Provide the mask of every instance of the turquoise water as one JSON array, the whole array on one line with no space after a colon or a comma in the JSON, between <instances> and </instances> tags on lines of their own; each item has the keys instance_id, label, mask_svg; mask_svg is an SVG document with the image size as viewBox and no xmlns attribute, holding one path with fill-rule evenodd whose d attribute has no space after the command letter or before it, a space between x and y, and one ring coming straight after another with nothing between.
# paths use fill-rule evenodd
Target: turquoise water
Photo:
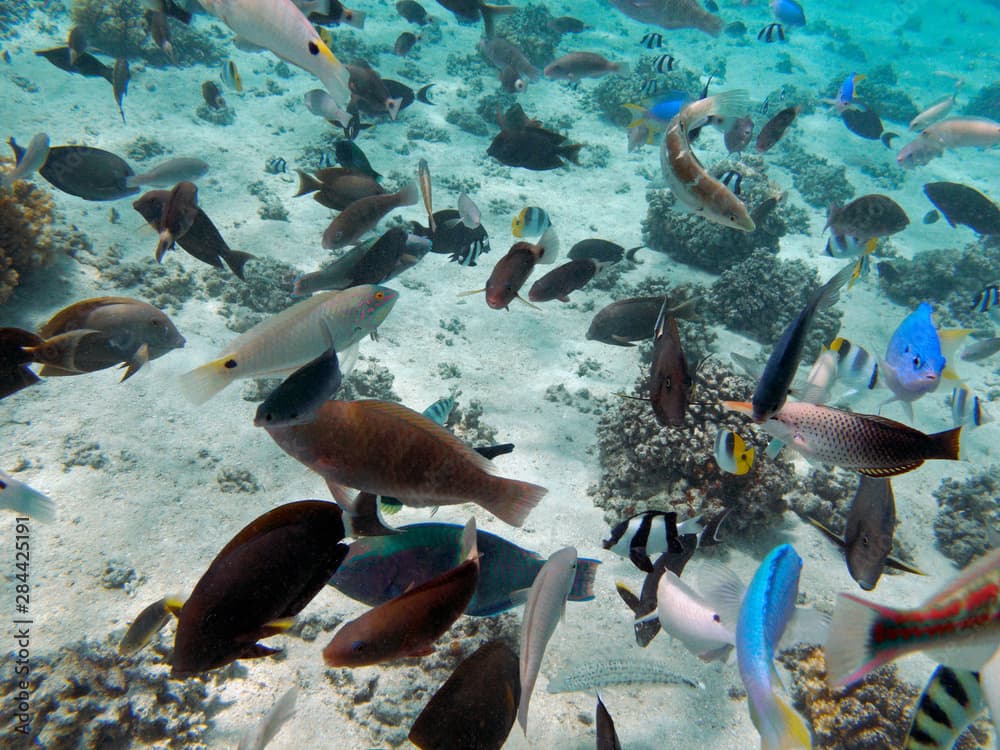
<instances>
[{"instance_id":1,"label":"turquoise water","mask_svg":"<svg viewBox=\"0 0 1000 750\"><path fill-rule=\"evenodd\" d=\"M571 83L540 78L512 96L476 48L484 24L462 22L438 3L423 3L436 23L418 28L400 17L391 3L356 1L365 28L331 27L331 49L344 63L364 59L383 76L416 91L430 83L429 104L415 100L394 120L368 113L356 141L390 193L416 179L420 159L431 173L434 210L453 209L464 191L479 208L491 247L469 268L433 252L385 284L400 294L374 341L365 337L345 397L395 399L417 411L452 393L460 409L448 425L474 445L514 443L494 464L500 475L544 486L549 492L519 529L474 504L404 509L385 518L393 527L430 520L478 526L546 557L567 545L600 562L592 601L570 603L546 650L532 700L528 735L515 724L505 748L573 748L594 746L594 691L548 693L547 685L570 666L619 671L622 659L644 659L663 683L611 685L601 692L626 749L700 743L713 749L758 746L736 663L704 663L665 633L643 650L635 643L631 614L614 589L618 580L639 592L645 574L601 545L611 525L646 508L676 510L681 518L726 507L734 510L720 545L697 552L690 565L696 575L707 557L724 563L746 582L771 548L790 541L804 560L799 602L829 614L839 592L859 593L838 551L789 507L840 528L856 485L856 474L811 465L788 448L774 462L762 430L710 404L722 399L749 400L754 385L729 358L733 351L762 363L812 287L848 263L825 254L827 206L871 194L889 195L909 216L906 229L880 240L868 272L819 320L802 368L837 334L881 357L895 328L921 301L931 301L939 328L971 327L978 339L995 335L992 316L971 311L974 293L996 282L997 240L924 216L934 208L921 189L926 182L955 181L999 200L997 148L955 147L912 171L897 166L896 154L917 135L906 128L913 115L957 90L952 116L1000 117L996 5L807 3L805 27L784 29L786 42L757 41L757 32L776 19L765 4L720 3L721 34L660 28L628 18L605 1L527 4L495 26L540 68L569 51L589 51L629 66L629 73ZM3 132L23 146L44 131L52 146L85 145L119 154L137 174L177 156L204 160L209 170L197 178L198 202L233 250L251 253L243 281L176 248L156 264L157 235L130 205L143 191L104 203L68 195L37 174L0 193L0 325L38 331L56 312L80 300L111 295L137 299L163 310L186 340L123 383L117 368L44 380L4 399L0 413L0 469L52 498L58 511L52 524L3 511L5 648L3 738L12 747L234 747L290 686L298 685L297 712L268 747L408 747L409 726L460 660L488 639L518 640L523 607L494 618L460 618L431 656L354 669L325 667L320 652L340 626L368 608L327 586L301 611L291 632L264 640L284 655L238 662L181 680L168 680L175 625L171 622L140 655L120 658L116 646L142 608L168 594L186 597L224 545L255 518L289 501L331 497L321 477L287 455L253 420L258 403L277 381L242 380L197 406L180 389L181 375L216 358L238 334L293 304L292 280L347 250L323 250L322 237L335 212L297 193L296 169L328 167L344 130L310 113L302 100L321 80L269 53L240 50L222 20L198 13L188 26L169 18L175 65L146 32L141 2L11 3L0 9ZM644 105L644 86L697 98L710 75L709 94L745 88L756 131L785 107L803 107L781 141L765 154L728 154L720 131L706 127L692 148L711 175L737 171L749 213L769 198L781 199L753 234L730 230L678 209L663 182L657 133L648 146L628 151L626 102ZM995 423L963 431L963 461L933 461L895 479L897 552L930 576L886 575L865 598L895 606L918 605L993 541L996 517ZM642 396L650 343L623 349L585 338L593 315L615 300L678 289L700 303L679 330L692 369L706 354L684 427L660 428L646 403L620 399L619 393ZM544 207L559 238L561 264L574 244L589 237L648 248L603 270L567 303L556 301L492 310L478 293L514 241L509 224L524 206ZM815 747L897 747L934 662L917 655L903 660L877 712L887 733L867 735L873 709L836 695L814 710L858 715L839 735L813 722ZM514 104L580 148L579 162L544 172L504 165L487 154L501 112ZM108 67L125 57L132 73L121 116L109 81L62 71L34 52L63 45L75 23L85 26L91 54ZM851 133L827 99L856 71L858 99L880 114L889 145ZM951 380L915 402L912 422L898 403L881 412L930 434L952 427ZM724 478L713 463L712 446L719 427L734 429L758 449L749 479ZM989 414L998 386L995 357L969 362L952 355L958 374ZM37 238L10 207L45 213L28 184L52 196L51 233ZM427 219L422 200L392 211L369 236ZM838 389L832 403L873 415L891 393L882 387L846 402ZM809 669L800 653L778 671L795 699ZM573 14L591 28L559 37L545 21ZM201 92L207 80L218 86L228 108L213 111ZM422 35L406 57L392 52L404 30ZM241 73L242 93L219 78L228 59ZM30 566L18 568L14 542L29 536ZM27 646L17 641L13 619L31 619ZM30 587L29 612L16 612L23 576ZM19 650L26 649L27 687L19 687ZM676 58L672 72L653 70L664 53ZM648 49L640 40L660 32L663 46ZM977 742L991 743L987 720Z\"/></svg>"}]
</instances>

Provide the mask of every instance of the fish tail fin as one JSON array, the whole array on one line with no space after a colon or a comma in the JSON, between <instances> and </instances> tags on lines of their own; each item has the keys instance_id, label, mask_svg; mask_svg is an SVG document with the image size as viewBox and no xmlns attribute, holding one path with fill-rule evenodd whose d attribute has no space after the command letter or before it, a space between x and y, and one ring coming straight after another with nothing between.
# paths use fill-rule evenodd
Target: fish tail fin
<instances>
[{"instance_id":1,"label":"fish tail fin","mask_svg":"<svg viewBox=\"0 0 1000 750\"><path fill-rule=\"evenodd\" d=\"M622 582L618 581L615 586L616 590L620 597L637 618L644 617L647 613L642 611L642 606L639 598L627 585Z\"/></svg>"},{"instance_id":2,"label":"fish tail fin","mask_svg":"<svg viewBox=\"0 0 1000 750\"><path fill-rule=\"evenodd\" d=\"M300 169L296 169L299 179L299 183L298 192L292 197L298 197L322 189L322 183L312 175L309 174Z\"/></svg>"},{"instance_id":3,"label":"fish tail fin","mask_svg":"<svg viewBox=\"0 0 1000 750\"><path fill-rule=\"evenodd\" d=\"M830 635L824 646L828 682L834 687L842 687L857 681L873 670L904 653L904 649L895 649L877 644L873 638L873 630L880 620L894 622L898 619L896 610L864 600L851 594L841 593L838 598L829 630Z\"/></svg>"},{"instance_id":4,"label":"fish tail fin","mask_svg":"<svg viewBox=\"0 0 1000 750\"><path fill-rule=\"evenodd\" d=\"M233 273L241 280L245 281L244 268L246 262L257 257L252 254L240 251L233 251L231 250L223 256L223 260Z\"/></svg>"},{"instance_id":5,"label":"fish tail fin","mask_svg":"<svg viewBox=\"0 0 1000 750\"><path fill-rule=\"evenodd\" d=\"M579 159L579 152L584 144L570 144L566 145L560 146L557 153L579 167L580 164Z\"/></svg>"},{"instance_id":6,"label":"fish tail fin","mask_svg":"<svg viewBox=\"0 0 1000 750\"><path fill-rule=\"evenodd\" d=\"M576 572L568 599L574 601L588 601L595 598L594 584L598 568L602 561L594 559L580 558L578 560Z\"/></svg>"},{"instance_id":7,"label":"fish tail fin","mask_svg":"<svg viewBox=\"0 0 1000 750\"><path fill-rule=\"evenodd\" d=\"M186 398L196 405L202 405L232 382L231 370L224 365L231 358L223 357L205 364L185 374L180 377L180 387Z\"/></svg>"},{"instance_id":8,"label":"fish tail fin","mask_svg":"<svg viewBox=\"0 0 1000 750\"><path fill-rule=\"evenodd\" d=\"M367 14L366 12L345 8L341 18L341 22L358 29L363 29Z\"/></svg>"},{"instance_id":9,"label":"fish tail fin","mask_svg":"<svg viewBox=\"0 0 1000 750\"><path fill-rule=\"evenodd\" d=\"M722 118L737 118L745 116L750 107L749 92L744 89L735 89L714 95L710 115Z\"/></svg>"},{"instance_id":10,"label":"fish tail fin","mask_svg":"<svg viewBox=\"0 0 1000 750\"><path fill-rule=\"evenodd\" d=\"M536 262L540 264L553 264L558 256L560 246L558 237L554 226L550 225L539 239L536 245L538 252Z\"/></svg>"},{"instance_id":11,"label":"fish tail fin","mask_svg":"<svg viewBox=\"0 0 1000 750\"><path fill-rule=\"evenodd\" d=\"M846 282L852 279L856 270L855 264L853 261L842 269L821 287L816 294L816 307L819 309L831 306L839 300L840 291Z\"/></svg>"},{"instance_id":12,"label":"fish tail fin","mask_svg":"<svg viewBox=\"0 0 1000 750\"><path fill-rule=\"evenodd\" d=\"M0 474L0 487L3 491L0 495L0 506L13 511L17 514L29 516L39 521L50 523L56 519L56 503L42 493L22 483L15 485L6 483L4 475Z\"/></svg>"},{"instance_id":13,"label":"fish tail fin","mask_svg":"<svg viewBox=\"0 0 1000 750\"><path fill-rule=\"evenodd\" d=\"M480 505L506 523L512 526L521 527L529 514L547 492L546 488L524 481L495 477L495 490L490 496L478 501Z\"/></svg>"},{"instance_id":14,"label":"fish tail fin","mask_svg":"<svg viewBox=\"0 0 1000 750\"><path fill-rule=\"evenodd\" d=\"M778 744L772 746L765 741L762 746L769 749L773 747L773 750L791 750L795 748L812 748L811 732L805 720L787 701L783 696L774 695L774 714L771 718L773 726L777 733Z\"/></svg>"},{"instance_id":15,"label":"fish tail fin","mask_svg":"<svg viewBox=\"0 0 1000 750\"><path fill-rule=\"evenodd\" d=\"M495 18L498 16L508 15L516 12L518 6L504 5L496 5L481 3L481 12L484 24L484 36L488 39L492 39L494 35Z\"/></svg>"},{"instance_id":16,"label":"fish tail fin","mask_svg":"<svg viewBox=\"0 0 1000 750\"><path fill-rule=\"evenodd\" d=\"M929 436L930 442L930 446L928 458L951 460L960 460L960 433L963 426L959 426L952 429L936 433Z\"/></svg>"},{"instance_id":17,"label":"fish tail fin","mask_svg":"<svg viewBox=\"0 0 1000 750\"><path fill-rule=\"evenodd\" d=\"M17 328L0 328L0 360L4 365L0 372L0 400L22 389L39 382L40 377L26 366L34 360L31 352L24 349L42 345L44 342L42 338L33 332Z\"/></svg>"},{"instance_id":18,"label":"fish tail fin","mask_svg":"<svg viewBox=\"0 0 1000 750\"><path fill-rule=\"evenodd\" d=\"M385 105L390 118L390 120L396 120L403 102L402 98L397 97L395 98L390 98L385 101Z\"/></svg>"},{"instance_id":19,"label":"fish tail fin","mask_svg":"<svg viewBox=\"0 0 1000 750\"><path fill-rule=\"evenodd\" d=\"M397 194L400 206L408 206L417 204L419 197L419 192L415 182L408 182Z\"/></svg>"}]
</instances>

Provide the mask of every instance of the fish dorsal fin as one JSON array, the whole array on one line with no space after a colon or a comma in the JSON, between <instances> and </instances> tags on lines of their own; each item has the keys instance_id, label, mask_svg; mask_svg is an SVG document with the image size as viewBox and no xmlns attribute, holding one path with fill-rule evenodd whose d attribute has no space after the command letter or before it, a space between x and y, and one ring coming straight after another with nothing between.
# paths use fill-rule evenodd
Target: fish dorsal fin
<instances>
[{"instance_id":1,"label":"fish dorsal fin","mask_svg":"<svg viewBox=\"0 0 1000 750\"><path fill-rule=\"evenodd\" d=\"M812 525L820 531L829 539L843 549L845 545L843 537L839 535L817 520L805 514L800 514L800 517Z\"/></svg>"},{"instance_id":2,"label":"fish dorsal fin","mask_svg":"<svg viewBox=\"0 0 1000 750\"><path fill-rule=\"evenodd\" d=\"M886 558L885 564L886 566L899 571L917 575L926 576L927 574L914 566L912 566L896 557L891 555Z\"/></svg>"},{"instance_id":3,"label":"fish dorsal fin","mask_svg":"<svg viewBox=\"0 0 1000 750\"><path fill-rule=\"evenodd\" d=\"M127 297L105 296L81 301L73 304L59 311L38 330L39 335L46 339L77 327L77 321L81 320L94 310L106 306L117 304L135 305L139 300Z\"/></svg>"},{"instance_id":4,"label":"fish dorsal fin","mask_svg":"<svg viewBox=\"0 0 1000 750\"><path fill-rule=\"evenodd\" d=\"M736 573L724 564L711 560L705 560L697 571L698 588L704 601L717 611L722 625L731 631L735 630L745 590L745 586Z\"/></svg>"}]
</instances>

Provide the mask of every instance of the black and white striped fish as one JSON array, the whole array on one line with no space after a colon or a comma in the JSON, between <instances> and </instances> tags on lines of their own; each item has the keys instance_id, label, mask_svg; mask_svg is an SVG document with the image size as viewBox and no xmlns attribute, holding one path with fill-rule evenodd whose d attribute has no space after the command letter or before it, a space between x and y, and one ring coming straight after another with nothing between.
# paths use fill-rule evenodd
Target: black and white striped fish
<instances>
[{"instance_id":1,"label":"black and white striped fish","mask_svg":"<svg viewBox=\"0 0 1000 750\"><path fill-rule=\"evenodd\" d=\"M671 54L663 54L654 59L653 66L654 69L661 74L673 71L677 60Z\"/></svg>"},{"instance_id":2,"label":"black and white striped fish","mask_svg":"<svg viewBox=\"0 0 1000 750\"><path fill-rule=\"evenodd\" d=\"M916 706L910 728L902 750L950 750L963 731L982 713L986 706L980 684L978 673L938 666L927 685Z\"/></svg>"},{"instance_id":3,"label":"black and white striped fish","mask_svg":"<svg viewBox=\"0 0 1000 750\"><path fill-rule=\"evenodd\" d=\"M270 174L278 174L287 172L287 163L285 159L280 157L275 157L267 160L265 167L265 171Z\"/></svg>"},{"instance_id":4,"label":"black and white striped fish","mask_svg":"<svg viewBox=\"0 0 1000 750\"><path fill-rule=\"evenodd\" d=\"M783 26L779 23L770 23L763 27L760 31L757 36L758 41L763 41L767 43L771 43L775 41L785 42L786 40Z\"/></svg>"},{"instance_id":5,"label":"black and white striped fish","mask_svg":"<svg viewBox=\"0 0 1000 750\"><path fill-rule=\"evenodd\" d=\"M700 516L677 523L677 513L651 510L636 515L621 522L611 529L610 537L602 542L604 548L630 559L636 567L647 573L653 570L652 558L671 549L671 542L686 534L699 535L699 546L710 546L719 542L717 532L726 514L706 523Z\"/></svg>"},{"instance_id":6,"label":"black and white striped fish","mask_svg":"<svg viewBox=\"0 0 1000 750\"><path fill-rule=\"evenodd\" d=\"M319 168L322 169L334 167L338 166L338 162L335 154L330 151L323 151L319 160Z\"/></svg>"},{"instance_id":7,"label":"black and white striped fish","mask_svg":"<svg viewBox=\"0 0 1000 750\"><path fill-rule=\"evenodd\" d=\"M992 417L984 411L980 398L971 391L967 386L963 384L953 389L951 396L951 405L953 426L965 425L967 429L973 429L987 423L994 421Z\"/></svg>"},{"instance_id":8,"label":"black and white striped fish","mask_svg":"<svg viewBox=\"0 0 1000 750\"><path fill-rule=\"evenodd\" d=\"M735 195L740 196L741 194L742 174L734 170L727 170L721 177L720 182L730 188Z\"/></svg>"},{"instance_id":9,"label":"black and white striped fish","mask_svg":"<svg viewBox=\"0 0 1000 750\"><path fill-rule=\"evenodd\" d=\"M663 40L662 34L655 32L649 32L642 37L640 44L647 49L661 48Z\"/></svg>"}]
</instances>

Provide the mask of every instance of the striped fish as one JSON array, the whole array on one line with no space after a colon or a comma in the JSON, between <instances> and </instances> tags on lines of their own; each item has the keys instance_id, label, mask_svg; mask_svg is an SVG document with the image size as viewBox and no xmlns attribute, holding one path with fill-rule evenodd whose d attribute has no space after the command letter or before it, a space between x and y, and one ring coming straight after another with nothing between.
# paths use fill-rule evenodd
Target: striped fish
<instances>
[{"instance_id":1,"label":"striped fish","mask_svg":"<svg viewBox=\"0 0 1000 750\"><path fill-rule=\"evenodd\" d=\"M950 750L958 738L986 707L980 684L978 673L964 670L955 670L940 665L934 672L916 706L909 731L901 750Z\"/></svg>"},{"instance_id":2,"label":"striped fish","mask_svg":"<svg viewBox=\"0 0 1000 750\"><path fill-rule=\"evenodd\" d=\"M512 234L518 238L542 236L552 224L547 213L544 209L537 207L524 207L512 221Z\"/></svg>"},{"instance_id":3,"label":"striped fish","mask_svg":"<svg viewBox=\"0 0 1000 750\"><path fill-rule=\"evenodd\" d=\"M623 557L628 557L638 569L648 573L653 571L652 557L675 550L679 536L686 534L701 535L699 546L709 546L718 542L717 532L725 515L704 524L700 516L677 523L677 513L655 510L649 510L624 520L611 528L610 537L602 542L603 547Z\"/></svg>"}]
</instances>

